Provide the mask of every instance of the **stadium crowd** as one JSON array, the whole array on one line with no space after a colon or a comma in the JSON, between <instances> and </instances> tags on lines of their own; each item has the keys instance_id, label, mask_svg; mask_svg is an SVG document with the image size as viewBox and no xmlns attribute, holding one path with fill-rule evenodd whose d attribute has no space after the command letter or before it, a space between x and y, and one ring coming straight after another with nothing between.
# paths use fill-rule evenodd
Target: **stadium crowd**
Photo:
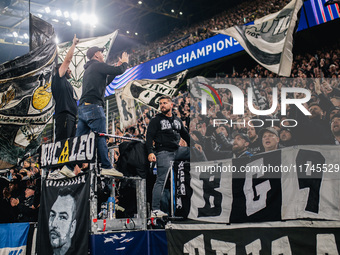
<instances>
[{"instance_id":1,"label":"stadium crowd","mask_svg":"<svg viewBox=\"0 0 340 255\"><path fill-rule=\"evenodd\" d=\"M181 28L176 28L167 36L156 41L149 43L145 46L141 46L135 49L131 49L132 55L130 63L134 66L183 48L216 35L212 30L219 30L234 26L235 24L240 25L246 24L257 19L280 10L291 1L287 0L282 1L274 0L269 1L264 5L262 0L258 0L254 1L247 1L220 13L209 19L200 22L196 24ZM118 59L120 53L119 51L116 58Z\"/></svg>"},{"instance_id":2,"label":"stadium crowd","mask_svg":"<svg viewBox=\"0 0 340 255\"><path fill-rule=\"evenodd\" d=\"M221 107L208 101L207 115L201 115L201 105L197 98L187 91L180 93L174 100L173 113L180 117L184 125L189 129L192 139L203 148L200 152L197 148L192 157L198 159L213 160L244 156L282 148L288 146L314 144L318 145L327 144L340 144L340 45L338 41L331 47L323 48L314 52L307 52L294 55L291 78L278 77L258 64L251 68L242 68L217 79L222 83L229 81L241 88L245 95L247 87L251 84L248 78L252 78L253 84L259 91L258 100L263 99L267 108L273 104L273 87L297 87L309 89L312 94L311 100L304 106L311 112L311 116L306 116L293 106L289 108L287 116L281 116L280 111L280 102L277 109L273 114L266 116L255 116L246 106L244 116L233 115L233 98L230 91L218 90L223 103ZM13 168L2 176L0 185L2 192L0 203L2 209L0 213L0 223L17 222L37 222L40 202L41 172L37 158L31 158L24 161L22 165ZM169 37L154 43L151 47L155 53L145 57L145 48L138 51L144 58L139 57L138 61L143 62L212 36L211 29L220 29L236 24L246 23L252 20L282 8L288 1L273 1L269 5L259 7L260 1L253 1L244 3L194 27L178 31L174 31ZM145 139L147 128L150 121L155 115L155 111L147 107L143 106L138 118L138 124L122 130L119 125L119 120L115 124L115 135L133 138ZM295 127L284 127L281 122L285 119L296 119L299 125ZM249 120L261 120L265 123L262 128L249 126ZM213 119L226 119L229 123L213 126ZM121 152L115 147L114 161L118 161ZM119 145L120 141L108 139L109 146ZM295 94L291 97L302 98L303 94ZM242 13L250 13L247 17L243 18ZM181 146L185 146L185 142L181 140ZM185 40L176 41L186 36ZM280 121L264 121L268 119Z\"/></svg>"},{"instance_id":3,"label":"stadium crowd","mask_svg":"<svg viewBox=\"0 0 340 255\"><path fill-rule=\"evenodd\" d=\"M41 177L41 170L38 163L38 157L33 157L27 159L20 165L9 170L6 176L0 176L0 186L2 191L2 195L0 201L1 210L0 211L0 223L27 222L37 222L40 203Z\"/></svg>"},{"instance_id":4,"label":"stadium crowd","mask_svg":"<svg viewBox=\"0 0 340 255\"><path fill-rule=\"evenodd\" d=\"M275 112L269 116L257 116L252 114L245 103L245 116L232 115L233 98L231 93L222 89L218 90L223 103L221 107L208 101L207 115L201 115L201 106L198 98L192 95L187 91L181 93L173 99L174 104L173 113L180 117L184 125L189 129L192 139L202 147L202 151L192 150L192 161L196 158L210 160L224 159L242 155L236 151L240 148L239 141L250 155L294 145L315 144L340 144L340 95L339 70L339 60L340 52L338 43L332 48L324 49L314 53L299 54L295 56L292 68L292 75L295 79L278 77L258 64L251 69L244 68L241 72L236 72L216 79L222 83L229 81L237 85L246 93L246 88L250 86L251 77L261 96L267 103L267 107L271 106L274 86L280 88L284 86L308 88L312 94L311 100L305 106L313 115L306 117L298 110L291 107L287 116L280 116L280 104ZM37 160L32 158L24 161L23 165L11 169L7 176L9 183L2 182L2 190L0 222L8 222L37 221L40 196L41 174ZM145 139L147 128L150 121L157 111L143 105L139 115L137 124L122 130L119 125L119 120L115 121L115 135L141 139ZM119 160L120 152L118 146L123 140L108 139L109 146L117 145L114 149L114 161ZM296 119L300 124L296 127L284 127L281 122L285 119ZM248 121L256 119L264 122L262 129L248 125ZM213 118L228 120L227 124L213 126ZM279 121L265 121L265 119L275 119ZM256 126L259 122L249 122ZM186 146L185 142L181 141L181 146ZM303 95L295 94L296 99ZM269 128L273 122L273 128ZM289 125L288 121L285 125Z\"/></svg>"}]
</instances>

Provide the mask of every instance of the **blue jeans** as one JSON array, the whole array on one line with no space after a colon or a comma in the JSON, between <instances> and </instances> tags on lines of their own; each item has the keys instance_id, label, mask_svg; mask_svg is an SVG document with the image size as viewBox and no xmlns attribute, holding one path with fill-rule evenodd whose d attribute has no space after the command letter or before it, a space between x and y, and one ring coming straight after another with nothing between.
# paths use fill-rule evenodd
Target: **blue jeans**
<instances>
[{"instance_id":1,"label":"blue jeans","mask_svg":"<svg viewBox=\"0 0 340 255\"><path fill-rule=\"evenodd\" d=\"M76 134L76 136L79 136L90 133L92 131L102 133L106 133L106 120L104 112L103 107L95 104L89 105L80 105L78 108L78 115L79 119ZM99 159L101 163L101 167L104 168L111 169L112 165L109 159L108 154L108 150L106 141L106 137L97 137L97 148L98 152L97 152Z\"/></svg>"},{"instance_id":2,"label":"blue jeans","mask_svg":"<svg viewBox=\"0 0 340 255\"><path fill-rule=\"evenodd\" d=\"M160 202L162 197L162 193L164 188L164 184L168 175L169 169L171 165L171 161L180 160L189 160L190 158L190 152L189 147L179 147L178 151L173 152L163 151L156 153L157 167L157 176L156 181L153 188L152 197L152 210L159 210L160 208Z\"/></svg>"}]
</instances>

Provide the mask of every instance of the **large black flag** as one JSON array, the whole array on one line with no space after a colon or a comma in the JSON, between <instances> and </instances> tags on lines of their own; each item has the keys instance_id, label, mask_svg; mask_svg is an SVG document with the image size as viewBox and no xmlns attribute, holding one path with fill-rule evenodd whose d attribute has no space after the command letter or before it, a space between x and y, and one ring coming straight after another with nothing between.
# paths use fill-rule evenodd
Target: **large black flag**
<instances>
[{"instance_id":1,"label":"large black flag","mask_svg":"<svg viewBox=\"0 0 340 255\"><path fill-rule=\"evenodd\" d=\"M88 250L89 216L89 205L90 179L88 174L77 176L69 179L57 180L45 180L42 184L42 191L41 202L38 225L37 246L37 255L43 255L61 254L66 255L80 255L87 254Z\"/></svg>"},{"instance_id":2,"label":"large black flag","mask_svg":"<svg viewBox=\"0 0 340 255\"><path fill-rule=\"evenodd\" d=\"M50 39L53 34L54 36L54 29L52 25L45 21L31 14L30 15L30 27L29 25L30 33L30 51L31 51L43 45Z\"/></svg>"},{"instance_id":3,"label":"large black flag","mask_svg":"<svg viewBox=\"0 0 340 255\"><path fill-rule=\"evenodd\" d=\"M25 55L4 63L0 65L0 169L8 168L13 165L29 151L36 149L40 143L40 135L46 124L50 119L54 111L54 106L52 98L51 87L52 72L55 64L54 63L57 53L57 49L54 40L54 33L52 28L49 39L45 38L36 43L33 50ZM35 24L41 21L43 27L46 22L35 17ZM36 38L40 32L33 29ZM45 43L42 45L37 45L40 43Z\"/></svg>"}]
</instances>

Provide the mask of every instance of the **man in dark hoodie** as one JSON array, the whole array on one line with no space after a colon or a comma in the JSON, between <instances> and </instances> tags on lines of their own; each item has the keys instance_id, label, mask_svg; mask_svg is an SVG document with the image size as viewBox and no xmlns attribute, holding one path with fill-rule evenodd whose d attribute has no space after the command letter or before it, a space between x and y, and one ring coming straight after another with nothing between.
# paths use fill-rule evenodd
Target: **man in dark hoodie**
<instances>
[{"instance_id":1,"label":"man in dark hoodie","mask_svg":"<svg viewBox=\"0 0 340 255\"><path fill-rule=\"evenodd\" d=\"M104 110L104 101L105 91L107 84L107 77L109 74L112 79L116 76L124 73L128 66L129 55L125 52L122 55L116 67L115 66L111 66L105 63L103 53L104 48L94 47L88 48L87 57L90 60L84 66L85 71L83 78L82 94L78 109L78 115L79 117L76 136L80 136L88 133L92 131L100 133L106 133L106 120ZM123 174L114 169L109 159L106 138L102 136L97 139L98 156L101 163L101 174L119 177L123 177Z\"/></svg>"},{"instance_id":2,"label":"man in dark hoodie","mask_svg":"<svg viewBox=\"0 0 340 255\"><path fill-rule=\"evenodd\" d=\"M185 156L188 160L190 156L189 148L185 147L179 147L180 138L182 137L186 142L189 147L190 145L190 137L188 132L179 118L172 114L173 103L170 97L166 96L162 96L159 101L161 113L156 115L150 122L148 128L146 136L146 145L148 156L148 160L151 162L157 162L157 177L152 194L152 210L151 217L162 217L168 215L160 210L160 203L164 185L171 162L177 159L184 159ZM155 144L155 148L153 151L153 141Z\"/></svg>"}]
</instances>

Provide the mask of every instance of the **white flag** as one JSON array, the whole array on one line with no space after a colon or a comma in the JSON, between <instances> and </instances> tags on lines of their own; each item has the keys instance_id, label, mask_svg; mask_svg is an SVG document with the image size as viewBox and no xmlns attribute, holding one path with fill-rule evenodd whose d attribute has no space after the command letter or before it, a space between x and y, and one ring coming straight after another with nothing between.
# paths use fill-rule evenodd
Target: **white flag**
<instances>
[{"instance_id":1,"label":"white flag","mask_svg":"<svg viewBox=\"0 0 340 255\"><path fill-rule=\"evenodd\" d=\"M131 98L136 100L157 110L158 110L159 106L159 99L162 95L166 95L172 97L177 90L176 86L182 82L188 70L186 70L178 74L165 79L150 79L134 80L129 82L124 88L122 98Z\"/></svg>"},{"instance_id":2,"label":"white flag","mask_svg":"<svg viewBox=\"0 0 340 255\"><path fill-rule=\"evenodd\" d=\"M118 35L118 29L112 33L104 36L99 37L89 38L80 39L78 44L76 46L72 59L71 63L69 67L72 72L72 79L70 82L74 88L79 99L81 97L82 89L81 90L83 76L84 72L84 65L87 61L86 54L88 49L93 46L104 47L105 49L103 53L105 59L106 59L113 43ZM58 53L59 61L63 62L65 58L68 51L72 44L72 42L66 42L58 45Z\"/></svg>"},{"instance_id":3,"label":"white flag","mask_svg":"<svg viewBox=\"0 0 340 255\"><path fill-rule=\"evenodd\" d=\"M138 124L137 123L137 118L135 104L134 99L127 98L123 98L122 93L123 93L123 89L118 89L115 94L118 108L120 117L120 129L124 129L130 126Z\"/></svg>"},{"instance_id":4,"label":"white flag","mask_svg":"<svg viewBox=\"0 0 340 255\"><path fill-rule=\"evenodd\" d=\"M260 64L269 70L281 76L290 76L293 57L292 51L293 45L293 34L298 24L298 14L303 4L303 0L293 0L281 10L275 13L266 16L260 19L255 20L253 25L235 26L227 29L215 31L215 32L231 36L237 40L250 56L256 60Z\"/></svg>"}]
</instances>

